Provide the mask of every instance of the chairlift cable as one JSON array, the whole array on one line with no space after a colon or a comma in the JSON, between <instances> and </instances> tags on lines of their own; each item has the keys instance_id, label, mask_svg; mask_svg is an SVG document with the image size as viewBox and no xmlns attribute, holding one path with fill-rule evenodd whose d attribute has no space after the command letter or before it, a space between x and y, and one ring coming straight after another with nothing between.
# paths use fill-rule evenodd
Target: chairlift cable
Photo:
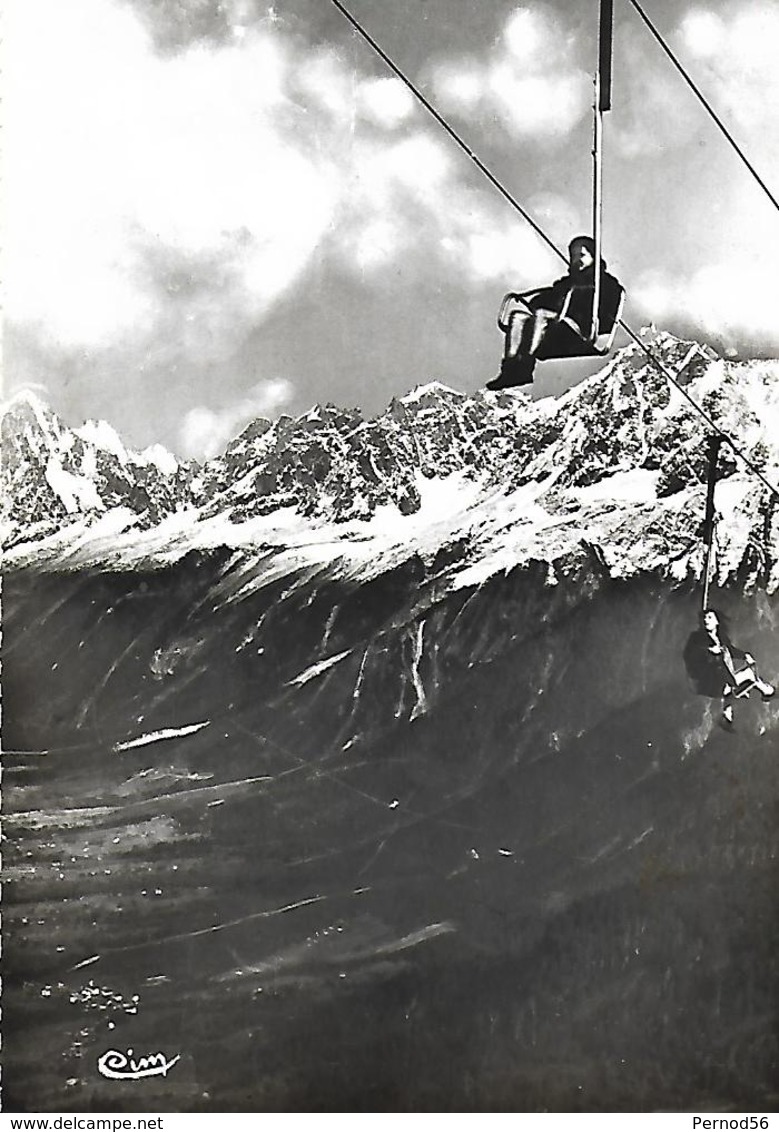
<instances>
[{"instance_id":1,"label":"chairlift cable","mask_svg":"<svg viewBox=\"0 0 779 1132\"><path fill-rule=\"evenodd\" d=\"M491 183L523 217L543 240L563 261L567 259L542 228L502 184L431 103L406 76L374 39L339 0L331 0L352 26L400 79L456 143L478 167ZM779 498L779 489L770 483L756 466L743 452L739 446L682 387L673 374L656 356L624 320L620 318L619 324L655 367L685 398L703 419L711 430L722 438L750 471L760 480L770 493Z\"/></svg>"},{"instance_id":2,"label":"chairlift cable","mask_svg":"<svg viewBox=\"0 0 779 1132\"><path fill-rule=\"evenodd\" d=\"M775 208L779 211L779 201L766 184L726 126L684 68L653 24L637 0L628 0L631 4L677 70L701 103L753 177L768 197Z\"/></svg>"}]
</instances>

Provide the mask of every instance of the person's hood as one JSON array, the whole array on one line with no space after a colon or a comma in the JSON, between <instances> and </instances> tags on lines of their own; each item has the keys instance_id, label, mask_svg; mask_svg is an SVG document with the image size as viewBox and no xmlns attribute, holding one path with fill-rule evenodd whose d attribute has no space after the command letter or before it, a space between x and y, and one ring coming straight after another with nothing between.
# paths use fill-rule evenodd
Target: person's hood
<instances>
[{"instance_id":1,"label":"person's hood","mask_svg":"<svg viewBox=\"0 0 779 1132\"><path fill-rule=\"evenodd\" d=\"M569 267L568 274L572 279L585 279L588 277L594 276L594 264L581 271L579 271ZM601 275L607 272L607 262L601 257L600 263L601 267Z\"/></svg>"}]
</instances>

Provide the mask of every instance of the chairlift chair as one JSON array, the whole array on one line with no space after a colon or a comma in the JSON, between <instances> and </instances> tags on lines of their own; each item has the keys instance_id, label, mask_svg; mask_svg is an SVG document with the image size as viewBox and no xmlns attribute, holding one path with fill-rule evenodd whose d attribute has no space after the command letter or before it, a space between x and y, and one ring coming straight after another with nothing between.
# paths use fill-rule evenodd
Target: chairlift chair
<instances>
[{"instance_id":1,"label":"chairlift chair","mask_svg":"<svg viewBox=\"0 0 779 1132\"><path fill-rule=\"evenodd\" d=\"M539 360L562 359L566 358L604 356L608 355L612 349L616 331L621 319L625 298L625 288L620 288L618 307L611 328L592 337L586 337L574 321L563 316L556 325L555 330L567 330L569 334L561 333L549 334L541 344L536 356ZM520 293L511 291L504 296L497 319L498 327L505 334L507 345L513 317L519 313L525 315L534 313L527 300L540 293L541 287L533 290Z\"/></svg>"}]
</instances>

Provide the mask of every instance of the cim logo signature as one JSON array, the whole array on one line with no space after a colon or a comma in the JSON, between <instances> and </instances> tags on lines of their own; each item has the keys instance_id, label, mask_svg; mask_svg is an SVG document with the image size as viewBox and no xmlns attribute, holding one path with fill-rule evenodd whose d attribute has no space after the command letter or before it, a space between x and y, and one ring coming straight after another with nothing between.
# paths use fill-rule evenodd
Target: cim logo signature
<instances>
[{"instance_id":1,"label":"cim logo signature","mask_svg":"<svg viewBox=\"0 0 779 1132\"><path fill-rule=\"evenodd\" d=\"M135 1080L155 1076L166 1076L168 1072L180 1058L179 1054L168 1061L162 1051L134 1059L132 1049L128 1049L126 1054L112 1048L100 1056L97 1062L98 1071L107 1078L118 1080Z\"/></svg>"}]
</instances>

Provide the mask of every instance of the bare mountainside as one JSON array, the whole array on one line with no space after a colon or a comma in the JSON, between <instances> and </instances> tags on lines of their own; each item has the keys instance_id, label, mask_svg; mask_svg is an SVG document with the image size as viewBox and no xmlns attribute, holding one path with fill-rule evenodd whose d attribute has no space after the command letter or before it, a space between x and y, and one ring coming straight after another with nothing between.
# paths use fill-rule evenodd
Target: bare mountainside
<instances>
[{"instance_id":1,"label":"bare mountainside","mask_svg":"<svg viewBox=\"0 0 779 1132\"><path fill-rule=\"evenodd\" d=\"M70 429L30 394L11 402L4 417L5 1087L6 1109L165 1111L441 1111L767 1108L775 1104L777 967L776 875L779 708L741 703L733 735L717 728L711 702L692 694L680 657L699 605L706 464L705 423L631 347L562 398L530 402L520 393L462 395L437 384L418 387L373 420L326 405L296 420L256 421L215 460L186 466L158 448L133 454L104 423ZM714 597L770 676L779 674L777 499L724 449L716 500L720 519ZM653 345L689 392L773 483L779 482L779 362L723 363L695 344L663 335ZM100 1061L110 1049L179 1057L166 1073L139 1080L106 1078Z\"/></svg>"}]
</instances>

